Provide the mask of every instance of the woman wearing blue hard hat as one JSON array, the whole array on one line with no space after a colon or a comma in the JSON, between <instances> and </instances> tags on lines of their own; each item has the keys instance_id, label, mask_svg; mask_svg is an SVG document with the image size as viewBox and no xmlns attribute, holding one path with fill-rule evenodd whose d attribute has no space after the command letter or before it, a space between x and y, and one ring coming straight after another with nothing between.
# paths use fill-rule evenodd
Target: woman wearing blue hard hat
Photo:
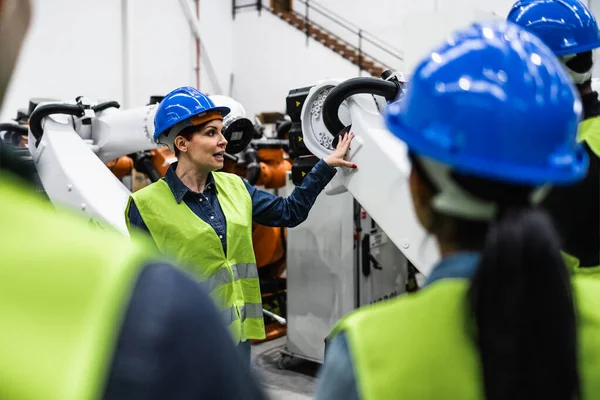
<instances>
[{"instance_id":1,"label":"woman wearing blue hard hat","mask_svg":"<svg viewBox=\"0 0 600 400\"><path fill-rule=\"evenodd\" d=\"M235 341L239 345L246 360L250 361L250 339L264 339L265 335L260 287L252 243L252 221L269 226L296 226L305 220L318 195L333 177L338 166L353 167L344 157L352 138L346 135L331 155L318 163L287 199L255 188L236 175L216 171L222 168L227 141L223 135L223 119L231 110L226 107L217 107L210 98L192 87L180 87L166 95L156 111L154 137L156 141L166 144L175 152L178 161L170 166L164 178L132 194L126 212L128 227L134 226L149 232L160 250L175 257L178 262L187 264L191 273L207 285Z\"/></svg>"},{"instance_id":2,"label":"woman wearing blue hard hat","mask_svg":"<svg viewBox=\"0 0 600 400\"><path fill-rule=\"evenodd\" d=\"M538 36L559 58L577 87L583 103L583 120L579 126L578 140L583 142L590 159L589 171L586 179L576 185L565 188L553 188L541 205L552 217L563 243L563 255L567 265L572 273L590 274L600 277L600 183L600 103L597 92L593 91L591 80L594 61L594 50L600 46L600 33L595 17L587 7L578 0L523 0L514 4L506 19L519 25Z\"/></svg>"},{"instance_id":3,"label":"woman wearing blue hard hat","mask_svg":"<svg viewBox=\"0 0 600 400\"><path fill-rule=\"evenodd\" d=\"M561 258L557 236L548 217L534 205L544 194L544 185L570 185L585 178L589 158L576 140L581 103L568 75L541 40L508 22L479 23L459 31L428 55L415 69L403 99L389 106L385 120L391 132L407 145L413 167L409 183L418 220L438 241L442 257L419 292L357 310L338 322L328 340L328 348L317 386L317 399L534 399L597 398L600 388L600 282L583 277L570 279Z\"/></svg>"}]
</instances>

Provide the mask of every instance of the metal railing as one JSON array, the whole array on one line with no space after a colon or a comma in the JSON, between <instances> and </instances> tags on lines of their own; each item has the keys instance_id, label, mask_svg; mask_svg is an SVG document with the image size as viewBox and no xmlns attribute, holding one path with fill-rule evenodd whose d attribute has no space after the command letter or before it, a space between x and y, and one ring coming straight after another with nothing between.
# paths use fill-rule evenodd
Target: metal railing
<instances>
[{"instance_id":1,"label":"metal railing","mask_svg":"<svg viewBox=\"0 0 600 400\"><path fill-rule=\"evenodd\" d=\"M339 42L357 53L358 57L359 72L363 70L363 60L367 58L387 69L393 69L388 62L381 61L380 59L372 54L365 52L365 44L369 45L373 47L383 54L387 54L391 60L403 62L403 52L392 45L380 39L339 15L333 12L317 2L313 0L293 0L302 6L303 13L298 11L298 9L289 11L304 19L304 31L306 35L307 45L311 36L311 27L314 27L324 32L335 39ZM251 7L255 9L260 13L263 9L275 14L279 14L261 0L251 3L240 5L239 1L233 0L233 7L232 7L234 18L237 11L242 9ZM341 28L350 35L356 37L356 43L350 43L349 40L342 38L340 34L333 33L331 28L327 28L321 23L315 22L315 15L318 15L322 20L332 23L333 27Z\"/></svg>"},{"instance_id":2,"label":"metal railing","mask_svg":"<svg viewBox=\"0 0 600 400\"><path fill-rule=\"evenodd\" d=\"M311 9L318 14L355 35L357 35L358 41L358 46L365 42L370 44L398 60L399 61L403 61L403 55L402 51L389 44L353 23L338 15L323 6L317 2L309 0L294 0L305 5L305 12L308 18L309 9Z\"/></svg>"},{"instance_id":3,"label":"metal railing","mask_svg":"<svg viewBox=\"0 0 600 400\"><path fill-rule=\"evenodd\" d=\"M256 9L259 13L259 16L262 10L262 1L260 0L248 3L242 4L237 4L240 3L236 0L232 0L232 17L234 20L238 10L246 9L248 8L252 8Z\"/></svg>"}]
</instances>

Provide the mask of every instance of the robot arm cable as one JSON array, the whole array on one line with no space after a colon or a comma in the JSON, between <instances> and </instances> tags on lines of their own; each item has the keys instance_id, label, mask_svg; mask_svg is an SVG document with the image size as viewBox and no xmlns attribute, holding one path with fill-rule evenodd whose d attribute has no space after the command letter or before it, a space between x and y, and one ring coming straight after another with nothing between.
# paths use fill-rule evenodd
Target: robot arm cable
<instances>
[{"instance_id":1,"label":"robot arm cable","mask_svg":"<svg viewBox=\"0 0 600 400\"><path fill-rule=\"evenodd\" d=\"M292 122L290 121L284 121L277 129L277 138L280 139L285 139L285 134L287 134L292 126Z\"/></svg>"},{"instance_id":2,"label":"robot arm cable","mask_svg":"<svg viewBox=\"0 0 600 400\"><path fill-rule=\"evenodd\" d=\"M32 134L36 140L35 146L38 146L43 134L42 121L47 116L54 114L63 114L81 117L85 115L85 110L83 105L79 104L75 105L65 104L45 104L37 107L32 113L30 119L30 129Z\"/></svg>"},{"instance_id":3,"label":"robot arm cable","mask_svg":"<svg viewBox=\"0 0 600 400\"><path fill-rule=\"evenodd\" d=\"M323 121L326 127L332 135L336 137L345 128L338 116L338 110L343 101L349 97L356 94L371 94L383 96L388 100L392 100L396 98L400 88L400 84L393 81L386 81L381 79L368 77L350 79L341 83L334 88L325 99L323 106Z\"/></svg>"},{"instance_id":4,"label":"robot arm cable","mask_svg":"<svg viewBox=\"0 0 600 400\"><path fill-rule=\"evenodd\" d=\"M105 110L112 107L119 109L120 108L120 104L116 101L109 101L107 102L101 103L93 107L93 111L97 113Z\"/></svg>"}]
</instances>

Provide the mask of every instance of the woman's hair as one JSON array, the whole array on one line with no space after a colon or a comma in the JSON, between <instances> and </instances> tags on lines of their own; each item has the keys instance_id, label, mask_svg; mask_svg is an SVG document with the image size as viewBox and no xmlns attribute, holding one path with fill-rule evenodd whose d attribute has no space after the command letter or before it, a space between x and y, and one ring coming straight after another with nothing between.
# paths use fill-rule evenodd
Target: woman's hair
<instances>
[{"instance_id":1,"label":"woman's hair","mask_svg":"<svg viewBox=\"0 0 600 400\"><path fill-rule=\"evenodd\" d=\"M489 400L537 398L544 399L572 399L579 393L579 381L577 367L576 319L568 271L559 252L560 244L551 222L546 214L529 206L529 196L534 189L453 173L453 181L467 192L481 199L496 202L499 211L496 220L490 223L469 221L465 219L441 215L432 209L437 226L448 223L453 231L453 238L461 249L482 249L481 261L471 284L468 298L471 312L474 318L475 340L479 350L485 394ZM415 155L411 155L414 170L434 194L438 191Z\"/></svg>"}]
</instances>

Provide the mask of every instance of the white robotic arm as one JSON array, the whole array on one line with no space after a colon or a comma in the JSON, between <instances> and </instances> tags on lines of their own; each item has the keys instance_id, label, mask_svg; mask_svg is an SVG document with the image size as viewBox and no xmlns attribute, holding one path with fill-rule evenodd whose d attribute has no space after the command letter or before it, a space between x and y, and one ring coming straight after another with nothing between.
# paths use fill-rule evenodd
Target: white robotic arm
<instances>
[{"instance_id":1,"label":"white robotic arm","mask_svg":"<svg viewBox=\"0 0 600 400\"><path fill-rule=\"evenodd\" d=\"M44 189L53 204L74 208L102 225L107 224L127 235L124 213L130 192L113 174L104 163L122 156L136 152L153 149L157 147L153 140L155 105L122 111L118 109L118 104L113 102L97 104L90 102L86 99L80 99L75 103L45 103L38 105L31 115L29 133L29 149Z\"/></svg>"},{"instance_id":2,"label":"white robotic arm","mask_svg":"<svg viewBox=\"0 0 600 400\"><path fill-rule=\"evenodd\" d=\"M341 168L326 189L326 194L333 195L347 190L372 217L390 239L423 275L427 276L439 258L439 250L435 242L420 225L414 212L409 187L409 179L411 167L406 146L386 129L382 115L388 101L381 94L386 91L388 99L396 98L400 85L373 78L357 78L349 81L333 80L322 81L312 87L304 103L301 114L303 140L308 150L321 159L332 152L334 135L347 126L355 136L346 158L358 166L356 170Z\"/></svg>"},{"instance_id":3,"label":"white robotic arm","mask_svg":"<svg viewBox=\"0 0 600 400\"><path fill-rule=\"evenodd\" d=\"M154 142L154 118L158 104L125 110L120 110L117 102L95 103L86 98L79 98L74 102L50 102L40 103L31 114L29 129L29 149L43 187L51 201L56 205L74 208L101 225L108 225L128 235L124 213L131 192L104 164L125 155L157 148L159 145ZM240 151L251 142L254 125L245 116L245 111L239 102L224 96L211 96L215 104L228 106L233 110L224 122L224 132L229 141L228 151Z\"/></svg>"}]
</instances>

